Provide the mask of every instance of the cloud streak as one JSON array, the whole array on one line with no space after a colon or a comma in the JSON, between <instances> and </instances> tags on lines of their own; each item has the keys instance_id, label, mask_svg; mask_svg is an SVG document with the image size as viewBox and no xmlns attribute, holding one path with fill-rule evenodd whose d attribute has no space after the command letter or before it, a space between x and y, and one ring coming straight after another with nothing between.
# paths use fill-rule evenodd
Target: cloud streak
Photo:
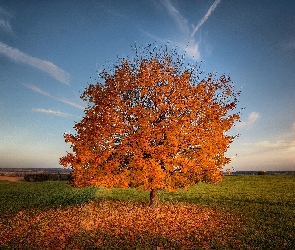
<instances>
[{"instance_id":1,"label":"cloud streak","mask_svg":"<svg viewBox=\"0 0 295 250\"><path fill-rule=\"evenodd\" d=\"M198 30L207 20L212 13L220 2L220 0L215 0L215 1L211 6L206 14L199 22L194 29L191 35L192 39L193 38L195 34Z\"/></svg>"},{"instance_id":2,"label":"cloud streak","mask_svg":"<svg viewBox=\"0 0 295 250\"><path fill-rule=\"evenodd\" d=\"M183 17L180 13L172 4L170 0L166 0L163 2L165 7L168 11L168 12L172 17L177 25L179 29L180 30L184 33L189 33L190 31L188 27L188 23L187 19Z\"/></svg>"},{"instance_id":3,"label":"cloud streak","mask_svg":"<svg viewBox=\"0 0 295 250\"><path fill-rule=\"evenodd\" d=\"M166 0L162 2L165 8L176 24L179 30L182 34L181 36L183 41L179 42L178 41L178 46L185 51L188 57L198 60L202 57L200 57L199 47L199 43L194 41L194 39L190 37L191 31L191 30L188 24L188 20L180 14L180 13L173 5L170 0Z\"/></svg>"},{"instance_id":4,"label":"cloud streak","mask_svg":"<svg viewBox=\"0 0 295 250\"><path fill-rule=\"evenodd\" d=\"M49 114L57 116L66 117L72 116L71 114L65 113L58 110L56 111L49 109L48 110L39 108L37 109L33 109L32 108L33 112L42 113Z\"/></svg>"},{"instance_id":5,"label":"cloud streak","mask_svg":"<svg viewBox=\"0 0 295 250\"><path fill-rule=\"evenodd\" d=\"M29 88L34 91L45 96L47 96L55 99L55 97L54 97L47 92L44 91L37 87L33 85L28 85L24 84L24 87L25 85L28 89Z\"/></svg>"},{"instance_id":6,"label":"cloud streak","mask_svg":"<svg viewBox=\"0 0 295 250\"><path fill-rule=\"evenodd\" d=\"M45 91L44 91L41 89L33 85L22 84L26 87L38 93L51 98L57 100L73 107L77 108L84 111L85 107L76 103L70 101L64 98L59 98L52 95Z\"/></svg>"},{"instance_id":7,"label":"cloud streak","mask_svg":"<svg viewBox=\"0 0 295 250\"><path fill-rule=\"evenodd\" d=\"M184 35L181 37L183 37L182 42L178 45L186 52L187 56L196 60L200 60L201 58L200 52L199 49L199 42L195 41L194 37L199 28L203 25L215 9L220 2L222 0L215 0L215 1L211 6L205 15L198 23L191 33L191 29L188 24L188 20L180 14L180 13L173 5L170 0L164 0L163 3L166 9L170 15L172 17L178 28Z\"/></svg>"},{"instance_id":8,"label":"cloud streak","mask_svg":"<svg viewBox=\"0 0 295 250\"><path fill-rule=\"evenodd\" d=\"M68 73L63 70L59 68L51 62L39 59L40 58L33 57L15 48L13 48L1 42L0 43L0 54L1 54L14 61L26 64L43 71L48 74L55 79L65 84L69 85L70 81L70 76Z\"/></svg>"}]
</instances>

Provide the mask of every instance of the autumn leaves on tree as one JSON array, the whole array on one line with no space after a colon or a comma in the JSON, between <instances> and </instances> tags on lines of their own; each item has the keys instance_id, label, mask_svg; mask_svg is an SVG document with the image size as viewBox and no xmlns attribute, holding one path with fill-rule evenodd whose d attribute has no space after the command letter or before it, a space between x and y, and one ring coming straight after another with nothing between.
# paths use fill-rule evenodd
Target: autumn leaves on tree
<instances>
[{"instance_id":1,"label":"autumn leaves on tree","mask_svg":"<svg viewBox=\"0 0 295 250\"><path fill-rule=\"evenodd\" d=\"M237 135L231 136L226 134L239 119L239 113L233 111L236 107L239 92L234 91L234 86L229 77L223 75L217 79L212 73L201 79L202 74L196 64L184 64L184 58L179 56L175 50L170 50L166 48L152 49L148 47L140 52L135 48L135 59L122 59L109 71L105 70L100 73L102 81L98 83L89 85L80 98L89 103L85 111L85 115L80 122L75 124L76 134L65 134L65 141L71 143L73 153L69 153L60 159L60 164L66 167L70 166L73 170L73 179L70 184L77 187L89 186L123 187L137 187L151 192L151 206L157 206L157 190L164 189L172 191L178 188L187 188L201 181L209 183L215 183L222 180L222 167L231 161L224 154Z\"/></svg>"}]
</instances>

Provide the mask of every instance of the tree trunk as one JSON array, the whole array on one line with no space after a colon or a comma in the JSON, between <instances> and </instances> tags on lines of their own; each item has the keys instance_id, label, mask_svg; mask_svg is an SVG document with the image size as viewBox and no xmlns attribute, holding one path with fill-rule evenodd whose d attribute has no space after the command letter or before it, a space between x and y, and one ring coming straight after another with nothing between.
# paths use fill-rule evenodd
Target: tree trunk
<instances>
[{"instance_id":1,"label":"tree trunk","mask_svg":"<svg viewBox=\"0 0 295 250\"><path fill-rule=\"evenodd\" d=\"M152 189L150 192L150 202L149 206L153 208L157 207L158 203L157 191L156 189Z\"/></svg>"}]
</instances>

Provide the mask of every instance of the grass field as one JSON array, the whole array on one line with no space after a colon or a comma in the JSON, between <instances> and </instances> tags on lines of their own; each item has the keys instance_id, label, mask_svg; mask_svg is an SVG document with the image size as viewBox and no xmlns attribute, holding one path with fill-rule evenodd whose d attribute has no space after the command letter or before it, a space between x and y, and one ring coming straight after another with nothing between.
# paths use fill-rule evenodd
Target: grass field
<instances>
[{"instance_id":1,"label":"grass field","mask_svg":"<svg viewBox=\"0 0 295 250\"><path fill-rule=\"evenodd\" d=\"M76 189L69 186L64 182L51 182L35 183L0 181L0 249L158 249L295 249L295 175L279 175L267 176L226 176L223 182L216 185L210 185L202 183L195 186L188 191L183 190L173 193L159 191L160 206L154 209L148 207L148 192L135 189L124 189L89 188Z\"/></svg>"}]
</instances>

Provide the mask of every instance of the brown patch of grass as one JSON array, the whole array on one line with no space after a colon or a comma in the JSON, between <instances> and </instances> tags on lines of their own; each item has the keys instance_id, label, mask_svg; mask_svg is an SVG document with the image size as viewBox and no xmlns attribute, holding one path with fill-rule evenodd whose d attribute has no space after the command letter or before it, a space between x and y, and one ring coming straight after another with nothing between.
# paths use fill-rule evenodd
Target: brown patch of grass
<instances>
[{"instance_id":1,"label":"brown patch of grass","mask_svg":"<svg viewBox=\"0 0 295 250\"><path fill-rule=\"evenodd\" d=\"M6 180L14 182L24 181L24 177L18 177L4 176L0 176L0 182L2 180Z\"/></svg>"}]
</instances>

